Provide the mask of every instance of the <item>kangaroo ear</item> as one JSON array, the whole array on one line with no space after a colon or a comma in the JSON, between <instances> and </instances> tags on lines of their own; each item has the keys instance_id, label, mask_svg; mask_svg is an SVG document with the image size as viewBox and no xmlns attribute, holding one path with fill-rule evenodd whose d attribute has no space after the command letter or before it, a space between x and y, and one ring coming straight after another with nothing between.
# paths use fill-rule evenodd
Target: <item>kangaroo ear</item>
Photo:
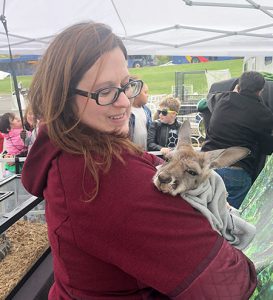
<instances>
[{"instance_id":1,"label":"kangaroo ear","mask_svg":"<svg viewBox=\"0 0 273 300\"><path fill-rule=\"evenodd\" d=\"M227 167L233 165L233 164L249 155L251 152L248 148L242 147L229 147L231 148L215 150L206 152L206 156L208 157L209 161L209 167L212 168L216 168Z\"/></svg>"},{"instance_id":2,"label":"kangaroo ear","mask_svg":"<svg viewBox=\"0 0 273 300\"><path fill-rule=\"evenodd\" d=\"M179 131L178 138L177 148L178 148L183 145L187 144L191 145L191 129L190 122L187 120L185 120L182 124Z\"/></svg>"}]
</instances>

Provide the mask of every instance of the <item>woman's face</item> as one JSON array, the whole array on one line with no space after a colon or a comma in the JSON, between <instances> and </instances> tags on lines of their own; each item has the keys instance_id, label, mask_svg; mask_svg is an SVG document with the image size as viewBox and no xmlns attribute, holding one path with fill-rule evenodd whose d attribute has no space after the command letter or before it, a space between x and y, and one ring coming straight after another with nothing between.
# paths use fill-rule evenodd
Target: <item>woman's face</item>
<instances>
[{"instance_id":1,"label":"woman's face","mask_svg":"<svg viewBox=\"0 0 273 300\"><path fill-rule=\"evenodd\" d=\"M78 116L85 125L103 132L107 132L116 131L120 133L128 133L129 127L129 121L131 106L131 102L124 93L121 93L116 101L112 104L105 106L98 105L95 100L80 95L76 95L76 104L78 108ZM126 61L123 53L120 48L114 48L113 50L103 55L84 75L77 88L85 91L94 92L102 88L115 87L121 87L129 82L129 74Z\"/></svg>"}]
</instances>

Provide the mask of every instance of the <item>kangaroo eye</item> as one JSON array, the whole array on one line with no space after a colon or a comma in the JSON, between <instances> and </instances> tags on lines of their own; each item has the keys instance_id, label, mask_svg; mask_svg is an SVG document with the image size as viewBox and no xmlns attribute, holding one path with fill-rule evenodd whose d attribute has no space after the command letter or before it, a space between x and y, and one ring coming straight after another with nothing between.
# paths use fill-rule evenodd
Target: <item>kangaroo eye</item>
<instances>
[{"instance_id":1,"label":"kangaroo eye","mask_svg":"<svg viewBox=\"0 0 273 300\"><path fill-rule=\"evenodd\" d=\"M170 162L170 158L168 157L164 157L164 159L166 163Z\"/></svg>"},{"instance_id":2,"label":"kangaroo eye","mask_svg":"<svg viewBox=\"0 0 273 300\"><path fill-rule=\"evenodd\" d=\"M195 176L199 174L195 171L191 170L186 170L186 172L193 176Z\"/></svg>"}]
</instances>

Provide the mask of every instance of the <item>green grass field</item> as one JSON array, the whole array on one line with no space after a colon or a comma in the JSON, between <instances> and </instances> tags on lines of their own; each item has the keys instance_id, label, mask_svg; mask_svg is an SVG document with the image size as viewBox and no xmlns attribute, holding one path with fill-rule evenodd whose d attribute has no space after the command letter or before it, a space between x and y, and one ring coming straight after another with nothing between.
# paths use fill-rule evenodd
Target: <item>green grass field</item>
<instances>
[{"instance_id":1,"label":"green grass field","mask_svg":"<svg viewBox=\"0 0 273 300\"><path fill-rule=\"evenodd\" d=\"M187 64L167 66L163 66L145 67L137 69L133 68L129 70L131 74L139 76L142 80L146 82L149 88L149 94L153 95L162 94L169 94L172 92L172 88L175 84L175 72L187 72L191 71L214 70L218 70L229 69L232 77L237 77L241 75L242 71L242 66L243 62L241 58L236 60L216 61L203 63L191 64ZM207 85L205 75L201 74L194 75L185 75L185 84L189 84L193 85L194 92L202 93L207 91ZM10 81L9 77L5 79L0 81L0 94L10 94L11 92ZM18 76L17 81L22 83L23 87L29 87L30 83L32 79L32 76Z\"/></svg>"},{"instance_id":2,"label":"green grass field","mask_svg":"<svg viewBox=\"0 0 273 300\"><path fill-rule=\"evenodd\" d=\"M137 75L145 82L146 82L149 88L149 93L153 95L158 94L169 94L172 92L172 88L175 84L175 72L203 71L206 70L218 70L229 69L232 77L238 77L241 75L243 67L243 59L238 59L236 60L218 61L202 63L192 64L188 64L176 65L160 67L161 66L138 68L140 69L130 69L131 74ZM192 84L194 92L202 93L207 91L207 84L206 79L204 74L197 74L193 75L185 75L185 84Z\"/></svg>"},{"instance_id":3,"label":"green grass field","mask_svg":"<svg viewBox=\"0 0 273 300\"><path fill-rule=\"evenodd\" d=\"M11 94L11 84L13 87L13 81L9 77L2 80L0 80L0 95L3 94ZM22 82L22 86L25 88L28 88L31 82L32 78L32 76L18 76L17 79L17 83Z\"/></svg>"}]
</instances>

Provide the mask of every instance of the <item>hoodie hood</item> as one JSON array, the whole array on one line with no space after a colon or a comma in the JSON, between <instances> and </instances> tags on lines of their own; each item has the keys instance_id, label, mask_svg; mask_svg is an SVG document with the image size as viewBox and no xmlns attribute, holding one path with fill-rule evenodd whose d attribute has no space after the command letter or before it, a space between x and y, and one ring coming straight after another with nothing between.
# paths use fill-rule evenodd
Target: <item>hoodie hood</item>
<instances>
[{"instance_id":1,"label":"hoodie hood","mask_svg":"<svg viewBox=\"0 0 273 300\"><path fill-rule=\"evenodd\" d=\"M43 197L43 192L46 186L48 174L51 164L52 160L56 159L56 157L60 155L61 149L55 146L50 140L47 133L45 125L39 128L39 133L28 155L23 167L21 180L23 185L28 192L35 196Z\"/></svg>"}]
</instances>

